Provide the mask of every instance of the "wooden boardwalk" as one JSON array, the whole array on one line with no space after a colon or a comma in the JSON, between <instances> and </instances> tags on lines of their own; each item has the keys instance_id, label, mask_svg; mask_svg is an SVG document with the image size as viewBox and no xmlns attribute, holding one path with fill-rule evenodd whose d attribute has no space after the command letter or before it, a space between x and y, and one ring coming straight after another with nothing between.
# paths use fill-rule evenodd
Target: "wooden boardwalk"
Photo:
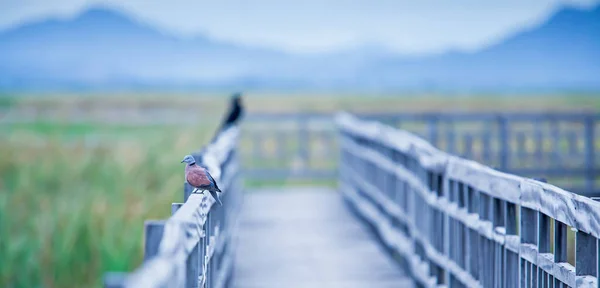
<instances>
[{"instance_id":1,"label":"wooden boardwalk","mask_svg":"<svg viewBox=\"0 0 600 288\"><path fill-rule=\"evenodd\" d=\"M301 189L287 189L251 191L245 194L238 237L233 287L247 288L312 287L375 287L392 287L397 288L414 286L408 277L374 237L372 233L349 209L344 203L340 194L326 189Z\"/></svg>"}]
</instances>

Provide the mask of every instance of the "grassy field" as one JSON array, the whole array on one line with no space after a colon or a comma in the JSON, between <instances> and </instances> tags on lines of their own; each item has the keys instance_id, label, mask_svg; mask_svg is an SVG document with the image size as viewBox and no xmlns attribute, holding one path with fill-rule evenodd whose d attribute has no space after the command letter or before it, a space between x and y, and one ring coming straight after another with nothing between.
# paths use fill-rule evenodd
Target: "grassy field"
<instances>
[{"instance_id":1,"label":"grassy field","mask_svg":"<svg viewBox=\"0 0 600 288\"><path fill-rule=\"evenodd\" d=\"M38 142L34 145L26 145L18 140L31 139L23 134L1 142L0 148L0 251L0 287L89 287L100 286L100 275L107 270L128 271L139 265L142 255L143 220L165 218L170 212L170 203L181 201L182 193L182 167L178 160L206 140L201 136L188 134L172 129L164 129L150 133L143 130L120 130L114 133L127 135L127 140L98 143L90 146L81 141L71 139L67 144L58 137L61 133L83 133L79 126L75 129L53 127L52 137L45 142Z\"/></svg>"},{"instance_id":2,"label":"grassy field","mask_svg":"<svg viewBox=\"0 0 600 288\"><path fill-rule=\"evenodd\" d=\"M0 287L101 287L101 274L106 271L128 271L140 264L143 254L143 220L165 218L170 214L170 202L181 201L183 178L181 156L199 148L210 139L227 101L222 95L165 95L157 93L146 95L22 95L0 97ZM503 96L383 95L378 97L362 95L329 96L325 95L250 95L245 100L251 112L283 112L348 110L359 112L434 111L443 110L512 111L521 110L536 111L543 110L600 111L599 95ZM162 124L147 111L170 108L182 115L199 114L199 122L185 124ZM134 124L132 119L154 120L149 124ZM117 117L119 119L109 124L101 120Z\"/></svg>"},{"instance_id":3,"label":"grassy field","mask_svg":"<svg viewBox=\"0 0 600 288\"><path fill-rule=\"evenodd\" d=\"M539 94L524 95L520 94L482 95L462 94L450 95L428 94L387 94L375 95L353 94L306 94L249 93L244 95L246 104L250 112L299 112L316 111L329 112L339 110L346 110L358 112L441 111L563 111L600 111L600 93L580 94ZM98 109L120 107L130 107L143 109L161 107L186 108L195 107L205 113L218 114L224 106L227 94L203 93L178 93L174 94L156 93L114 93L109 95L97 94L28 94L22 95L16 94L0 95L0 107L16 107L20 106L48 108L60 108L64 110L77 106L92 109Z\"/></svg>"}]
</instances>

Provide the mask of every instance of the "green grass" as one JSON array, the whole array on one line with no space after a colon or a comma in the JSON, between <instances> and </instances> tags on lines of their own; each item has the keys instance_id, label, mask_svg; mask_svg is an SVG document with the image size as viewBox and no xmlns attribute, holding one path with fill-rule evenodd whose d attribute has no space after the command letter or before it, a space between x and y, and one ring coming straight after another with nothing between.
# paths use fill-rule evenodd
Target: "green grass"
<instances>
[{"instance_id":1,"label":"green grass","mask_svg":"<svg viewBox=\"0 0 600 288\"><path fill-rule=\"evenodd\" d=\"M161 129L165 130L165 125L145 126L110 125L102 125L91 123L62 123L46 122L38 121L40 122L22 123L16 123L8 125L2 125L4 132L7 133L24 132L33 133L45 136L57 135L64 136L94 135L100 133L120 134L122 135L132 131L137 133L142 132L153 132L157 129Z\"/></svg>"},{"instance_id":2,"label":"green grass","mask_svg":"<svg viewBox=\"0 0 600 288\"><path fill-rule=\"evenodd\" d=\"M4 95L0 93L0 108L8 108L12 106L16 101L17 100L13 97L10 97L6 95Z\"/></svg>"},{"instance_id":3,"label":"green grass","mask_svg":"<svg viewBox=\"0 0 600 288\"><path fill-rule=\"evenodd\" d=\"M373 95L347 93L343 94L318 94L294 93L290 94L272 93L251 93L245 93L244 102L250 112L329 112L343 110L358 112L439 111L563 111L567 110L586 111L600 111L599 93L581 94L534 94L526 95L514 94L490 95L468 94L448 95L413 93L409 94L393 93ZM63 108L68 109L78 107L94 111L100 109L117 107L138 108L183 108L196 107L200 112L218 116L225 106L228 94L198 93L121 93L106 95L94 93L89 95L71 94L20 94L0 95L0 102L13 107Z\"/></svg>"},{"instance_id":4,"label":"green grass","mask_svg":"<svg viewBox=\"0 0 600 288\"><path fill-rule=\"evenodd\" d=\"M0 240L0 287L101 287L101 274L106 271L130 271L140 264L143 256L143 221L168 217L171 202L182 201L182 167L178 160L185 154L199 147L203 137L190 135L178 130L162 129L153 134L140 130L131 129L121 134L137 141L106 141L87 148L84 142L76 141L67 146L57 138L35 145L28 146L18 137L0 141ZM58 129L62 133L87 133L91 131L79 126ZM56 130L42 125L34 125L29 133L43 133Z\"/></svg>"}]
</instances>

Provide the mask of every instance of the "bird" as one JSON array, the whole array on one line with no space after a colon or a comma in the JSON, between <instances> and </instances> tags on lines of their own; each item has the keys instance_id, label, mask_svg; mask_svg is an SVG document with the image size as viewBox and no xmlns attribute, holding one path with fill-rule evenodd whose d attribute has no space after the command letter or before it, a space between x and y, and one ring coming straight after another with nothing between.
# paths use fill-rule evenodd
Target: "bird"
<instances>
[{"instance_id":1,"label":"bird","mask_svg":"<svg viewBox=\"0 0 600 288\"><path fill-rule=\"evenodd\" d=\"M212 142L216 141L218 135L223 131L229 127L236 124L240 120L244 113L244 108L241 101L241 93L234 93L231 98L229 110L225 117L224 117L222 122L219 128L213 138Z\"/></svg>"},{"instance_id":2,"label":"bird","mask_svg":"<svg viewBox=\"0 0 600 288\"><path fill-rule=\"evenodd\" d=\"M185 172L185 178L187 183L194 187L193 194L197 191L208 191L215 200L220 205L222 205L220 198L218 193L222 192L219 188L216 182L209 172L206 168L196 164L195 158L191 155L186 155L180 163L186 163Z\"/></svg>"}]
</instances>

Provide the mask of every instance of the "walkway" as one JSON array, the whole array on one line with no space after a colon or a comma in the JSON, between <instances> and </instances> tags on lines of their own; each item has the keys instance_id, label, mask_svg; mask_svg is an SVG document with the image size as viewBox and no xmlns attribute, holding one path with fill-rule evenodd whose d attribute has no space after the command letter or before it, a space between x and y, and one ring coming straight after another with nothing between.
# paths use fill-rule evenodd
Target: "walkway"
<instances>
[{"instance_id":1,"label":"walkway","mask_svg":"<svg viewBox=\"0 0 600 288\"><path fill-rule=\"evenodd\" d=\"M412 287L412 283L397 264L390 257L368 229L352 214L344 203L339 193L326 189L299 189L249 191L245 195L238 241L233 287L247 288L328 287L337 288L378 287Z\"/></svg>"}]
</instances>

